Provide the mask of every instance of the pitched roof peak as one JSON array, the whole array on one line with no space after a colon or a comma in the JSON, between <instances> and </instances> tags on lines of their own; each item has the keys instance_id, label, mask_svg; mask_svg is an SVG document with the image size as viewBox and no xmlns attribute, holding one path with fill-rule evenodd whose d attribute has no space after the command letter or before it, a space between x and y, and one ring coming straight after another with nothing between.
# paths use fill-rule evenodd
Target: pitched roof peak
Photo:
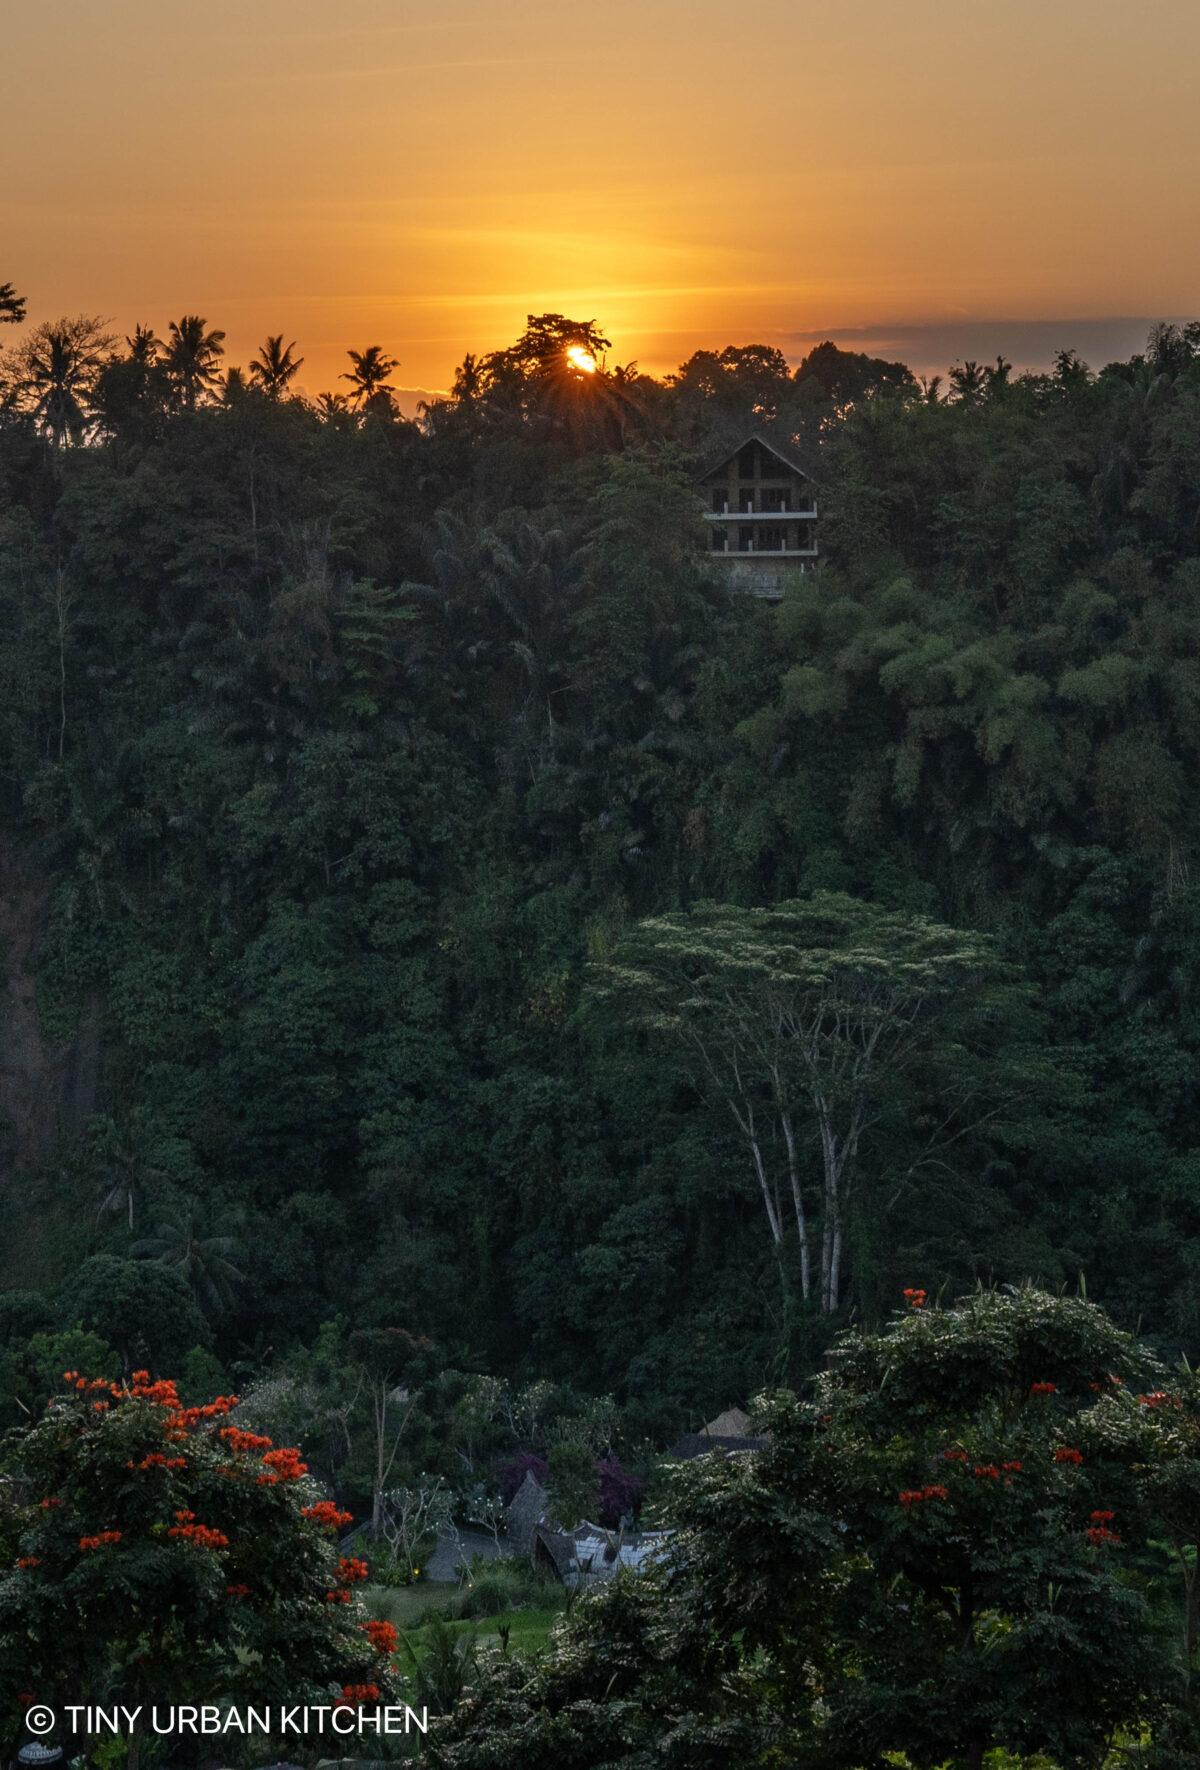
<instances>
[{"instance_id":1,"label":"pitched roof peak","mask_svg":"<svg viewBox=\"0 0 1200 1770\"><path fill-rule=\"evenodd\" d=\"M744 434L739 442L732 446L725 446L719 455L708 462L697 476L698 480L706 478L731 461L749 444L756 443L779 460L790 470L813 481L814 477L810 466L792 445L779 439L771 437L756 429L752 429Z\"/></svg>"}]
</instances>

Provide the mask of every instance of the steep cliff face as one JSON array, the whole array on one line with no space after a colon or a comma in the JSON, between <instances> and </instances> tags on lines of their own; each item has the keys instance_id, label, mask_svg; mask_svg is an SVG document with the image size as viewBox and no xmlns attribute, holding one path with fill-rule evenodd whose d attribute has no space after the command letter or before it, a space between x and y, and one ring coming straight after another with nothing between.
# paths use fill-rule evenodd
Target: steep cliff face
<instances>
[{"instance_id":1,"label":"steep cliff face","mask_svg":"<svg viewBox=\"0 0 1200 1770\"><path fill-rule=\"evenodd\" d=\"M33 974L38 939L45 921L48 895L46 884L11 840L0 834L0 950L3 954L3 972L0 981L0 1186L16 1171L36 1166L48 1156L58 1135L77 1132L95 1109L100 1058L99 1011L90 1012L67 1047L52 1047L45 1042L38 1027Z\"/></svg>"}]
</instances>

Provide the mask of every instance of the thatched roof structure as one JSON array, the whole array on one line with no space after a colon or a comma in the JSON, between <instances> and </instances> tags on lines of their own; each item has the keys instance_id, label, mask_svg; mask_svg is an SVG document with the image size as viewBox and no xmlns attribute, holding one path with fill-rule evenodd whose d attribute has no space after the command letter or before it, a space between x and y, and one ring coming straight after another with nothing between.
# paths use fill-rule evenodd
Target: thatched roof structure
<instances>
[{"instance_id":1,"label":"thatched roof structure","mask_svg":"<svg viewBox=\"0 0 1200 1770\"><path fill-rule=\"evenodd\" d=\"M671 1448L667 1454L674 1460L689 1460L711 1453L729 1454L744 1451L762 1449L770 1442L768 1437L754 1435L751 1429L752 1423L747 1413L735 1407L724 1410L698 1432L684 1434Z\"/></svg>"}]
</instances>

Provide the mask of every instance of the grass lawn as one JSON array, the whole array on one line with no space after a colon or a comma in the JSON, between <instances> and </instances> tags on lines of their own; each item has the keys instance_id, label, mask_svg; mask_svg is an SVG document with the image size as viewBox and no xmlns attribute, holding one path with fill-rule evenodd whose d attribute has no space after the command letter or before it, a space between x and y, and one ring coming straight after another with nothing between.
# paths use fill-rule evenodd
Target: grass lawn
<instances>
[{"instance_id":1,"label":"grass lawn","mask_svg":"<svg viewBox=\"0 0 1200 1770\"><path fill-rule=\"evenodd\" d=\"M395 1588L368 1584L362 1587L362 1598L371 1617L392 1622L397 1627L410 1632L429 1611L449 1612L458 1604L462 1592L457 1584L418 1583L412 1586Z\"/></svg>"},{"instance_id":2,"label":"grass lawn","mask_svg":"<svg viewBox=\"0 0 1200 1770\"><path fill-rule=\"evenodd\" d=\"M481 1642L497 1635L501 1624L508 1624L510 1652L531 1653L544 1646L553 1623L563 1613L562 1606L543 1608L514 1610L503 1616L483 1618L450 1625L456 1633L474 1628Z\"/></svg>"},{"instance_id":3,"label":"grass lawn","mask_svg":"<svg viewBox=\"0 0 1200 1770\"><path fill-rule=\"evenodd\" d=\"M393 1622L406 1636L419 1656L428 1643L427 1632L420 1619L432 1610L445 1613L456 1605L461 1595L457 1587L420 1586L397 1589L367 1586L362 1589L370 1614ZM544 1646L553 1623L562 1613L562 1606L512 1609L498 1615L464 1620L448 1620L448 1627L455 1636L474 1631L482 1646L496 1640L501 1626L508 1625L510 1652L531 1653Z\"/></svg>"},{"instance_id":4,"label":"grass lawn","mask_svg":"<svg viewBox=\"0 0 1200 1770\"><path fill-rule=\"evenodd\" d=\"M473 1626L481 1639L495 1634L502 1623L508 1626L512 1643L523 1647L536 1636L536 1644L545 1639L549 1620L564 1607L566 1596L559 1582L536 1576L528 1565L515 1560L473 1563L464 1585L455 1582L418 1582L412 1586L388 1587L368 1582L361 1593L370 1615L407 1632L420 1631L427 1618L439 1615L456 1626ZM531 1626L530 1618L543 1619Z\"/></svg>"}]
</instances>

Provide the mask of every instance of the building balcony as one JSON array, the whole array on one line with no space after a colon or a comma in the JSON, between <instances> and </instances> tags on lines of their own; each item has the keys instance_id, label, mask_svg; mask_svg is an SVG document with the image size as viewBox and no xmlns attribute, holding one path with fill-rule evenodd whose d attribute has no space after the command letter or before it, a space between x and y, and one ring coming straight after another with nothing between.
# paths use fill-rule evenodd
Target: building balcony
<instances>
[{"instance_id":1,"label":"building balcony","mask_svg":"<svg viewBox=\"0 0 1200 1770\"><path fill-rule=\"evenodd\" d=\"M710 524L746 521L764 523L778 522L784 520L815 521L818 513L815 508L796 510L736 510L728 508L722 511L704 511L704 520Z\"/></svg>"},{"instance_id":2,"label":"building balcony","mask_svg":"<svg viewBox=\"0 0 1200 1770\"><path fill-rule=\"evenodd\" d=\"M814 541L810 547L802 548L757 545L752 547L724 546L714 546L708 556L727 560L769 557L774 560L812 560L818 556L818 548Z\"/></svg>"}]
</instances>

